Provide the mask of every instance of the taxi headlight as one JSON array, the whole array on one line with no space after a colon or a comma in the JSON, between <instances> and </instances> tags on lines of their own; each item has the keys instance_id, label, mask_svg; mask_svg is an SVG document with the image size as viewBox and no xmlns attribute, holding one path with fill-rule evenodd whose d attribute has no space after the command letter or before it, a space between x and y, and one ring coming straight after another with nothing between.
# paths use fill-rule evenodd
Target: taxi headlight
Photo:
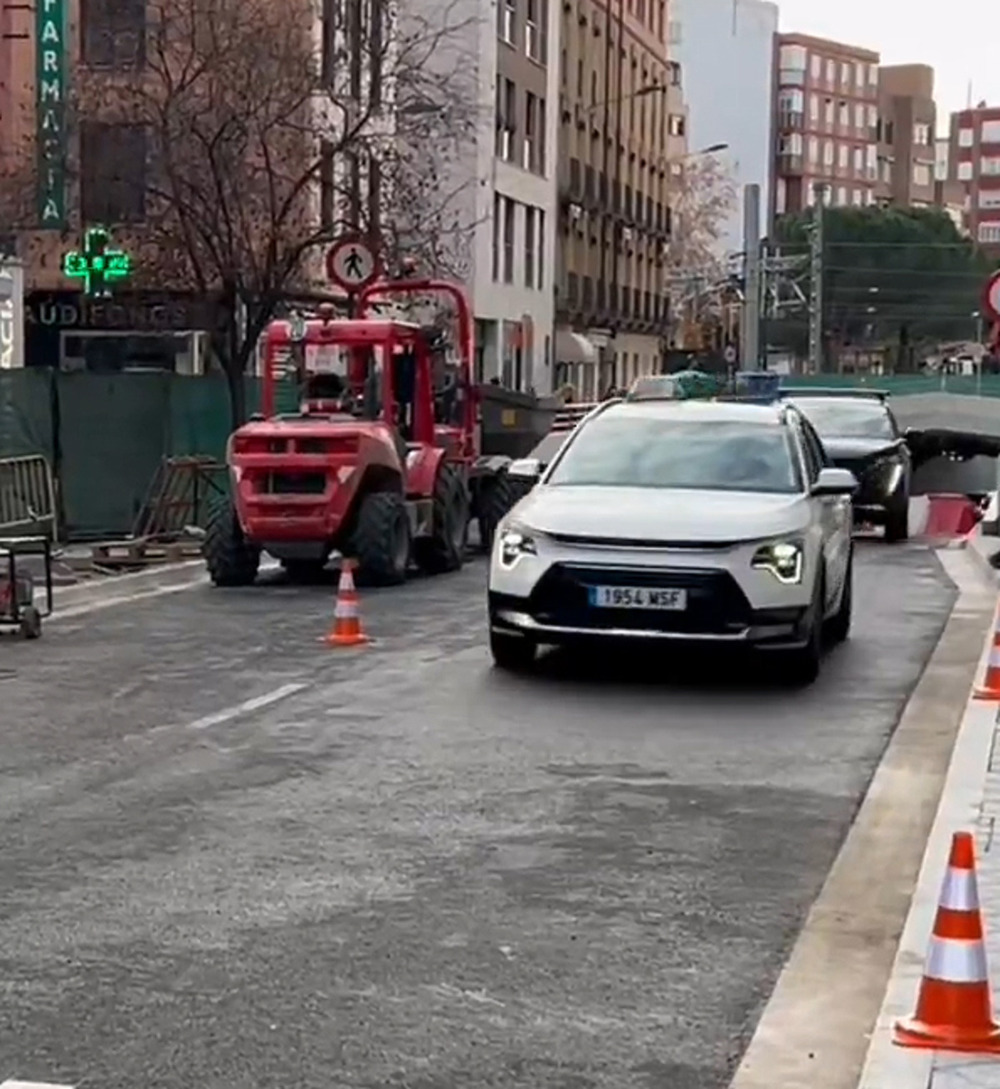
<instances>
[{"instance_id":1,"label":"taxi headlight","mask_svg":"<svg viewBox=\"0 0 1000 1089\"><path fill-rule=\"evenodd\" d=\"M803 572L803 548L799 541L776 541L764 545L757 549L751 562L753 568L770 572L779 582L789 585L801 583Z\"/></svg>"},{"instance_id":2,"label":"taxi headlight","mask_svg":"<svg viewBox=\"0 0 1000 1089\"><path fill-rule=\"evenodd\" d=\"M498 548L499 562L504 569L511 569L523 555L537 555L537 549L534 536L523 527L512 526L504 529L499 533Z\"/></svg>"}]
</instances>

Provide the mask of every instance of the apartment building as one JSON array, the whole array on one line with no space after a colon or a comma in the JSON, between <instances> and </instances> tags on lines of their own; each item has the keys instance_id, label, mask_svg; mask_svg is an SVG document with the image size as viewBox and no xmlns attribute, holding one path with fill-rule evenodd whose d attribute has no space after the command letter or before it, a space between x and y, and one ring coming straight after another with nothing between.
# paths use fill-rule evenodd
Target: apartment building
<instances>
[{"instance_id":1,"label":"apartment building","mask_svg":"<svg viewBox=\"0 0 1000 1089\"><path fill-rule=\"evenodd\" d=\"M817 185L825 185L827 202L836 206L867 206L875 203L878 178L879 53L801 34L781 34L777 44L778 55L775 109L775 163L774 210L777 215L800 212L813 203Z\"/></svg>"},{"instance_id":2,"label":"apartment building","mask_svg":"<svg viewBox=\"0 0 1000 1089\"><path fill-rule=\"evenodd\" d=\"M558 116L559 4L554 0L497 0L495 20L484 16L489 7L480 0L471 0L470 15L480 37L478 52L480 94L496 106L486 114L476 150L475 171L480 183L476 188L473 300L477 329L477 372L482 379L498 378L509 388L547 393L552 387L553 371L557 209L556 190Z\"/></svg>"},{"instance_id":3,"label":"apartment building","mask_svg":"<svg viewBox=\"0 0 1000 1089\"><path fill-rule=\"evenodd\" d=\"M727 144L726 164L737 192L750 183L760 187L764 212L771 206L773 96L776 35L778 31L778 5L767 0L672 0L669 47L671 58L681 63L684 97L687 108L687 137L690 148L697 149ZM720 249L738 253L743 249L741 208L736 204L721 232Z\"/></svg>"},{"instance_id":4,"label":"apartment building","mask_svg":"<svg viewBox=\"0 0 1000 1089\"><path fill-rule=\"evenodd\" d=\"M625 385L639 374L659 372L669 311L664 285L664 262L671 229L671 172L687 148L680 65L667 59L668 18L667 0L562 0L558 154L559 213L558 236L559 259L556 301L556 382L571 382L581 397L593 397L612 385Z\"/></svg>"},{"instance_id":5,"label":"apartment building","mask_svg":"<svg viewBox=\"0 0 1000 1089\"><path fill-rule=\"evenodd\" d=\"M936 135L937 114L934 99L934 70L927 65L882 66L879 71L878 170L877 199L880 204L922 208L935 204Z\"/></svg>"},{"instance_id":6,"label":"apartment building","mask_svg":"<svg viewBox=\"0 0 1000 1089\"><path fill-rule=\"evenodd\" d=\"M963 194L967 229L973 239L993 253L1000 254L1000 108L980 103L977 107L952 114L950 124L949 181L953 182Z\"/></svg>"}]
</instances>

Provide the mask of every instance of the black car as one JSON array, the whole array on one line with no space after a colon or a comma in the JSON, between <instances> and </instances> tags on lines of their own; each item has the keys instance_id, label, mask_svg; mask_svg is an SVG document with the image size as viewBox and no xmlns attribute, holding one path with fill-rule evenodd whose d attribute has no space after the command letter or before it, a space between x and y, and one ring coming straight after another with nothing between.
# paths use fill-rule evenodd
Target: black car
<instances>
[{"instance_id":1,"label":"black car","mask_svg":"<svg viewBox=\"0 0 1000 1089\"><path fill-rule=\"evenodd\" d=\"M912 467L910 450L893 414L886 403L885 395L873 392L795 391L785 393L809 419L818 433L832 463L853 472L860 485L854 500L855 520L884 526L887 541L902 541L908 537L908 515Z\"/></svg>"}]
</instances>

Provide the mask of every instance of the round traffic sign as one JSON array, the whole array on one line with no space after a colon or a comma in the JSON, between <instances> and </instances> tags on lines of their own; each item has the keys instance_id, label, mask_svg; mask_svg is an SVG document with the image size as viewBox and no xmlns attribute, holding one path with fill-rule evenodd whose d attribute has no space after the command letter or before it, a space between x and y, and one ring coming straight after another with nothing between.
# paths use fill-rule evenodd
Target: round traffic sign
<instances>
[{"instance_id":1,"label":"round traffic sign","mask_svg":"<svg viewBox=\"0 0 1000 1089\"><path fill-rule=\"evenodd\" d=\"M726 346L723 353L725 362L729 364L734 364L737 360L738 354L734 345L731 344Z\"/></svg>"},{"instance_id":2,"label":"round traffic sign","mask_svg":"<svg viewBox=\"0 0 1000 1089\"><path fill-rule=\"evenodd\" d=\"M374 250L368 241L360 237L350 236L338 240L331 246L326 255L326 271L330 280L349 292L355 292L365 287L376 279L379 271L377 258Z\"/></svg>"},{"instance_id":3,"label":"round traffic sign","mask_svg":"<svg viewBox=\"0 0 1000 1089\"><path fill-rule=\"evenodd\" d=\"M986 286L983 303L988 317L995 322L1000 322L1000 270L996 270L991 276Z\"/></svg>"}]
</instances>

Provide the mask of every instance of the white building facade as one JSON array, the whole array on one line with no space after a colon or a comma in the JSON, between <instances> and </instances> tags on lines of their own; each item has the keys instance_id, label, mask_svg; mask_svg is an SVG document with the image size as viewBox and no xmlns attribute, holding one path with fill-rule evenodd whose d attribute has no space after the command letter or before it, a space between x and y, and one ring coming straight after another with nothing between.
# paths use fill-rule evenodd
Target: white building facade
<instances>
[{"instance_id":1,"label":"white building facade","mask_svg":"<svg viewBox=\"0 0 1000 1089\"><path fill-rule=\"evenodd\" d=\"M544 394L552 390L557 206L556 179L559 78L559 5L557 0L476 0L482 13L479 23L479 89L484 108L476 146L476 169L480 182L476 189L471 293L476 320L478 377L485 382L495 378L505 387Z\"/></svg>"},{"instance_id":2,"label":"white building facade","mask_svg":"<svg viewBox=\"0 0 1000 1089\"><path fill-rule=\"evenodd\" d=\"M688 113L687 142L691 151L725 142L732 179L738 190L751 183L761 186L761 209L771 208L773 145L774 64L779 12L777 4L764 0L672 0L671 57L680 63ZM741 206L739 202L729 218L721 243L729 253L743 250Z\"/></svg>"}]
</instances>

